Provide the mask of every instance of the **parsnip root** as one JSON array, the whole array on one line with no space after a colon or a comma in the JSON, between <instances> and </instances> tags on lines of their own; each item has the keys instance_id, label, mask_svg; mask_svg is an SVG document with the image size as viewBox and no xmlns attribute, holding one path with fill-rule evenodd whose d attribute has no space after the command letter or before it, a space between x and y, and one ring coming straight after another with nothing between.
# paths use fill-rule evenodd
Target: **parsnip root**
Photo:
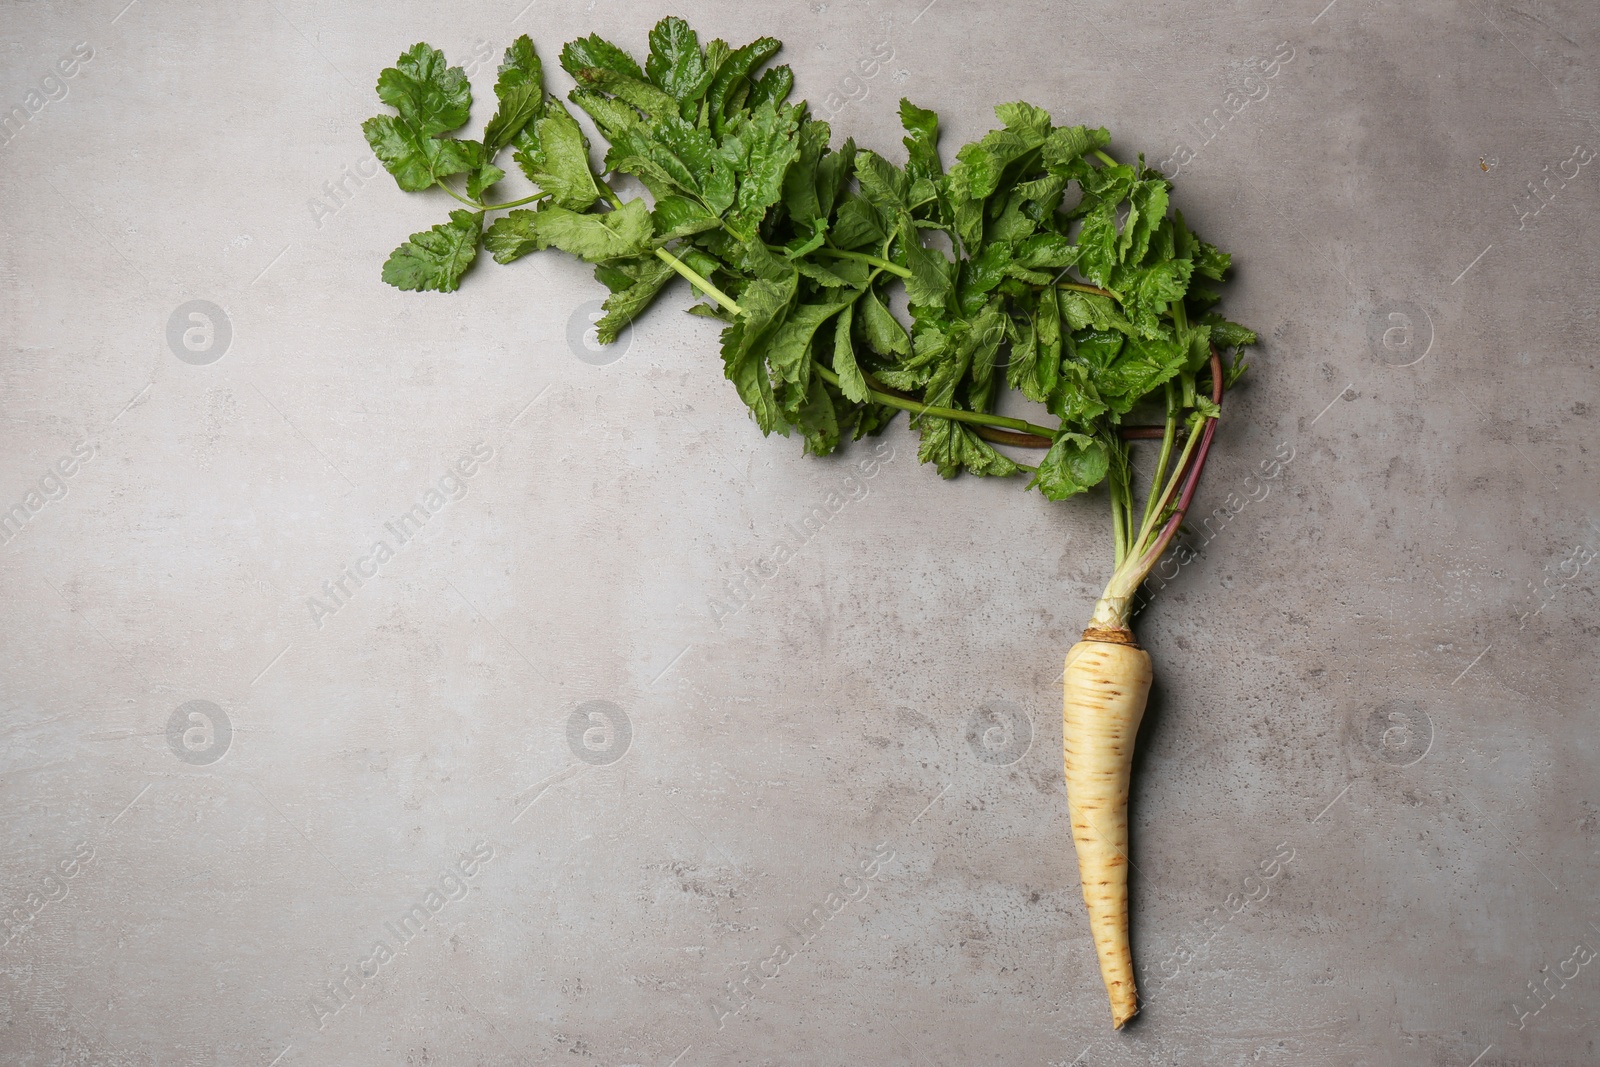
<instances>
[{"instance_id":1,"label":"parsnip root","mask_svg":"<svg viewBox=\"0 0 1600 1067\"><path fill-rule=\"evenodd\" d=\"M1127 808L1132 754L1152 679L1151 658L1126 631L1092 629L1067 654L1064 675L1064 751L1069 813L1086 905L1103 978L1110 998L1114 1028L1119 1028L1138 1011L1138 1002L1128 934L1128 831Z\"/></svg>"}]
</instances>

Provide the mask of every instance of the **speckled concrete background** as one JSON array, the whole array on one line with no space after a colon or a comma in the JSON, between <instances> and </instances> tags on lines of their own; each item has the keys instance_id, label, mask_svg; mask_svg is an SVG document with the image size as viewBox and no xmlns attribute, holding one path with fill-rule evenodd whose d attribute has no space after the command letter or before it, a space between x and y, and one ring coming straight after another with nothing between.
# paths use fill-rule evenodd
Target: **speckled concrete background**
<instances>
[{"instance_id":1,"label":"speckled concrete background","mask_svg":"<svg viewBox=\"0 0 1600 1067\"><path fill-rule=\"evenodd\" d=\"M1241 265L1227 307L1264 336L1252 377L1231 401L1200 501L1213 519L1139 628L1159 667L1137 775L1135 938L1147 1008L1127 1033L1110 1032L1065 823L1056 676L1107 571L1104 500L1052 506L1010 484L940 483L900 423L881 446L818 462L757 434L718 371L713 325L662 306L620 348L595 354L583 340L597 286L583 267L553 255L479 269L456 296L401 294L378 280L388 250L453 205L374 178L360 130L378 70L422 38L471 66L481 94L510 38L527 31L545 52L594 29L636 49L661 10L600 3L326 4L8 3L3 6L1 104L12 111L0 150L4 451L3 638L0 1061L7 1065L782 1064L1574 1065L1598 1062L1596 658L1595 308L1600 15L1585 1L977 4L962 0L698 5L681 13L724 38L783 37L803 95L865 143L894 144L900 95L942 111L949 145L988 129L993 102L1025 97L1180 170L1176 203ZM317 619L307 605L347 568L377 571ZM417 503L433 513L403 544L386 527ZM1277 55L1274 78L1244 82L1252 61Z\"/></svg>"}]
</instances>

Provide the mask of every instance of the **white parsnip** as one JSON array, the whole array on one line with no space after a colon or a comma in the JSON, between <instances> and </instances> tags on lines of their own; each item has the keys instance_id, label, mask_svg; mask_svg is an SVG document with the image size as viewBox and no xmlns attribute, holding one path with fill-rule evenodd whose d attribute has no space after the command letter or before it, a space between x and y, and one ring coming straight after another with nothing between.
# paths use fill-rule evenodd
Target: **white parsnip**
<instances>
[{"instance_id":1,"label":"white parsnip","mask_svg":"<svg viewBox=\"0 0 1600 1067\"><path fill-rule=\"evenodd\" d=\"M1131 633L1092 629L1087 633L1122 639L1086 639L1073 646L1067 655L1064 673L1064 751L1069 813L1087 911L1103 979L1110 997L1114 1028L1119 1028L1137 1012L1138 1002L1129 939L1127 883L1129 862L1127 807L1131 761L1152 678L1151 656L1132 642Z\"/></svg>"}]
</instances>

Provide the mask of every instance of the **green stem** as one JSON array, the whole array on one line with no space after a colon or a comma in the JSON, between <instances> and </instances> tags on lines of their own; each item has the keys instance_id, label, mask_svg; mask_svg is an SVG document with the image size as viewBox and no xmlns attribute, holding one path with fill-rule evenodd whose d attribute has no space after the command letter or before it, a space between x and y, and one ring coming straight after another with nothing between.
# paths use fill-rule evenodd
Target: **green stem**
<instances>
[{"instance_id":1,"label":"green stem","mask_svg":"<svg viewBox=\"0 0 1600 1067\"><path fill-rule=\"evenodd\" d=\"M1058 288L1068 289L1111 298L1119 302L1123 302L1123 297L1114 291L1105 289L1082 283L1059 281L1056 284Z\"/></svg>"},{"instance_id":2,"label":"green stem","mask_svg":"<svg viewBox=\"0 0 1600 1067\"><path fill-rule=\"evenodd\" d=\"M1116 160L1100 149L1096 149L1091 153L1104 164L1107 166L1115 166L1119 165Z\"/></svg>"},{"instance_id":3,"label":"green stem","mask_svg":"<svg viewBox=\"0 0 1600 1067\"><path fill-rule=\"evenodd\" d=\"M1170 379L1165 385L1166 417L1161 448L1153 477L1140 531L1148 529L1156 516L1158 493L1165 479L1175 441L1178 419L1181 413L1177 389Z\"/></svg>"},{"instance_id":4,"label":"green stem","mask_svg":"<svg viewBox=\"0 0 1600 1067\"><path fill-rule=\"evenodd\" d=\"M744 311L733 299L725 294L713 284L685 263L662 248L656 248L655 255L700 290L710 296L728 311L736 315L743 315Z\"/></svg>"},{"instance_id":5,"label":"green stem","mask_svg":"<svg viewBox=\"0 0 1600 1067\"><path fill-rule=\"evenodd\" d=\"M664 248L656 248L655 255L702 292L712 297L715 301L732 314L744 315L742 307L703 276ZM623 203L617 193L607 182L597 179L597 185L605 199L616 209L623 208Z\"/></svg>"},{"instance_id":6,"label":"green stem","mask_svg":"<svg viewBox=\"0 0 1600 1067\"><path fill-rule=\"evenodd\" d=\"M820 230L801 245L792 249L783 246L767 244L769 250L785 253L786 257L793 260L808 254L822 246L826 238L825 233Z\"/></svg>"},{"instance_id":7,"label":"green stem","mask_svg":"<svg viewBox=\"0 0 1600 1067\"><path fill-rule=\"evenodd\" d=\"M1189 457L1199 435L1191 432L1176 469L1169 481L1168 472L1182 410L1181 399L1174 383L1170 380L1163 385L1166 408L1161 447L1136 536L1132 534L1133 506L1131 463L1118 464L1110 485L1116 546L1113 586L1126 565L1136 561L1147 553L1156 525L1180 482ZM1184 310L1180 302L1173 305L1174 323L1180 333L1188 330Z\"/></svg>"},{"instance_id":8,"label":"green stem","mask_svg":"<svg viewBox=\"0 0 1600 1067\"><path fill-rule=\"evenodd\" d=\"M444 181L438 178L437 184L452 197L463 204L475 210L481 211L485 210L485 205L465 197L459 194Z\"/></svg>"},{"instance_id":9,"label":"green stem","mask_svg":"<svg viewBox=\"0 0 1600 1067\"><path fill-rule=\"evenodd\" d=\"M956 421L1019 431L1052 438L1056 431L1017 419L924 404L920 402L869 389L869 395L872 402L917 414L950 419ZM828 383L837 386L839 382L837 375L819 362L813 361L814 370Z\"/></svg>"},{"instance_id":10,"label":"green stem","mask_svg":"<svg viewBox=\"0 0 1600 1067\"><path fill-rule=\"evenodd\" d=\"M912 276L910 270L888 260L863 253L842 250L825 247L820 247L815 250L817 254L827 255L839 258L850 259L866 263L889 273L894 274L902 278L908 278Z\"/></svg>"},{"instance_id":11,"label":"green stem","mask_svg":"<svg viewBox=\"0 0 1600 1067\"><path fill-rule=\"evenodd\" d=\"M1122 496L1122 507L1124 519L1126 544L1125 555L1130 558L1133 554L1135 543L1133 535L1137 518L1133 494L1133 474L1131 458L1131 445L1127 442L1117 441L1122 461L1123 475L1118 486Z\"/></svg>"},{"instance_id":12,"label":"green stem","mask_svg":"<svg viewBox=\"0 0 1600 1067\"><path fill-rule=\"evenodd\" d=\"M478 211L489 211L510 209L541 200L551 195L546 192L541 192L510 202L498 204L485 204L460 195L447 183L440 178L437 184L458 201Z\"/></svg>"},{"instance_id":13,"label":"green stem","mask_svg":"<svg viewBox=\"0 0 1600 1067\"><path fill-rule=\"evenodd\" d=\"M1191 433L1172 481L1163 487L1182 409L1181 401L1175 383L1170 380L1165 384L1166 415L1162 446L1153 478L1137 542L1140 555L1148 547L1147 541L1168 501L1175 490L1191 449L1198 435ZM1172 303L1171 312L1177 333L1180 337L1188 331L1186 312L1181 299Z\"/></svg>"},{"instance_id":14,"label":"green stem","mask_svg":"<svg viewBox=\"0 0 1600 1067\"><path fill-rule=\"evenodd\" d=\"M1123 510L1117 477L1113 476L1109 491L1112 514L1114 553L1114 573L1120 570L1127 554L1126 543L1126 517Z\"/></svg>"},{"instance_id":15,"label":"green stem","mask_svg":"<svg viewBox=\"0 0 1600 1067\"><path fill-rule=\"evenodd\" d=\"M551 195L545 191L513 201L501 204L490 204L482 205L482 209L486 211L510 209L541 200Z\"/></svg>"},{"instance_id":16,"label":"green stem","mask_svg":"<svg viewBox=\"0 0 1600 1067\"><path fill-rule=\"evenodd\" d=\"M823 245L819 244L792 250L784 246L768 244L768 250L784 253L793 258L798 255L810 253L863 262L903 278L912 277L910 270L883 258L864 253L831 248Z\"/></svg>"}]
</instances>

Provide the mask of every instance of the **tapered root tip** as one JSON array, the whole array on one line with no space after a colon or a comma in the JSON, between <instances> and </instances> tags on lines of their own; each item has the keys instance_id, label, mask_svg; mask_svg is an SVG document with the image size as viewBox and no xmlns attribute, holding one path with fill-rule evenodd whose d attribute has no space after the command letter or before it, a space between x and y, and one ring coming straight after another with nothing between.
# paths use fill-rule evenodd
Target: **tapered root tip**
<instances>
[{"instance_id":1,"label":"tapered root tip","mask_svg":"<svg viewBox=\"0 0 1600 1067\"><path fill-rule=\"evenodd\" d=\"M1114 1029L1120 1030L1139 1011L1138 994L1122 982L1115 982L1109 990L1111 994L1111 1006Z\"/></svg>"}]
</instances>

